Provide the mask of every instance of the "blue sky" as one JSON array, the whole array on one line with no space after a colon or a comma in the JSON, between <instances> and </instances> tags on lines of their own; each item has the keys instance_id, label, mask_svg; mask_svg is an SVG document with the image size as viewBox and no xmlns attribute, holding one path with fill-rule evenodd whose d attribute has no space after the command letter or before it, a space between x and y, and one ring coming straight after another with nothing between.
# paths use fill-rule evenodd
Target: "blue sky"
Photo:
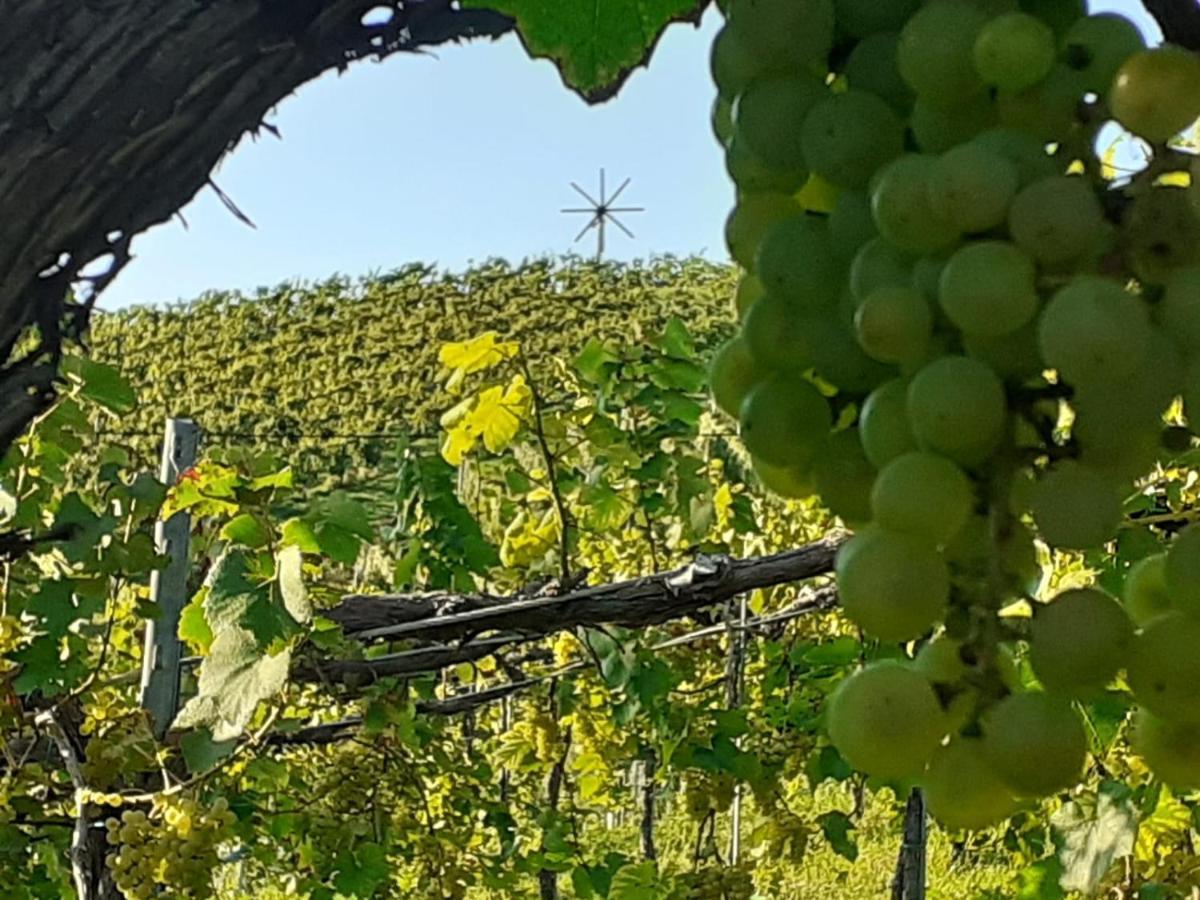
<instances>
[{"instance_id":1,"label":"blue sky","mask_svg":"<svg viewBox=\"0 0 1200 900\"><path fill-rule=\"evenodd\" d=\"M726 259L721 228L732 197L718 149L709 130L708 46L719 20L711 11L700 26L670 26L647 70L638 70L615 101L591 108L565 89L548 61L530 62L515 38L439 49L432 55L400 54L381 63L364 62L309 83L283 102L269 119L283 134L244 140L222 163L213 179L258 226L253 230L236 220L207 188L182 211L187 228L176 218L134 239L135 258L100 299L101 308L192 298L209 289L251 289L295 278L318 279L337 273L356 275L422 260L453 270L495 255L511 259L594 249L591 237L571 245L583 221L557 211L581 200L567 184L573 179L592 192L602 165L611 183L633 178L621 200L648 210L625 218L636 239L611 231L608 257L626 259L664 253ZM1118 10L1149 28L1153 26L1134 0L1092 2L1093 11Z\"/></svg>"}]
</instances>

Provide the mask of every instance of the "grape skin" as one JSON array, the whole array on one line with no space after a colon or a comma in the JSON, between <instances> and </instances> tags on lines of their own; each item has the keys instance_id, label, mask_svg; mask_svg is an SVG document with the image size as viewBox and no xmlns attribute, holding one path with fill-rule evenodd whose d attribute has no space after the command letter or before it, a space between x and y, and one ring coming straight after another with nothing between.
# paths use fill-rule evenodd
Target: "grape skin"
<instances>
[{"instance_id":1,"label":"grape skin","mask_svg":"<svg viewBox=\"0 0 1200 900\"><path fill-rule=\"evenodd\" d=\"M946 828L974 830L988 827L1006 819L1017 810L1017 801L984 756L982 742L977 739L959 737L935 752L922 781L929 813Z\"/></svg>"},{"instance_id":2,"label":"grape skin","mask_svg":"<svg viewBox=\"0 0 1200 900\"><path fill-rule=\"evenodd\" d=\"M1031 513L1042 537L1051 547L1080 550L1096 548L1114 537L1120 523L1122 511L1120 494L1112 479L1093 469L1070 460L1062 461L1038 480L1031 493Z\"/></svg>"},{"instance_id":3,"label":"grape skin","mask_svg":"<svg viewBox=\"0 0 1200 900\"><path fill-rule=\"evenodd\" d=\"M1035 268L1031 259L1014 245L1005 241L990 240L971 243L957 251L947 262L939 282L939 301L950 320L966 334L987 337L997 337L1017 330L1031 320L1037 311L1039 303L1035 285Z\"/></svg>"},{"instance_id":4,"label":"grape skin","mask_svg":"<svg viewBox=\"0 0 1200 900\"><path fill-rule=\"evenodd\" d=\"M1031 628L1030 661L1035 673L1048 690L1078 696L1102 689L1123 666L1133 635L1133 627L1126 613L1115 600L1095 589L1077 589L1061 593L1048 604L1036 608Z\"/></svg>"},{"instance_id":5,"label":"grape skin","mask_svg":"<svg viewBox=\"0 0 1200 900\"><path fill-rule=\"evenodd\" d=\"M832 420L828 403L812 384L799 377L780 374L758 384L745 396L740 412L741 431L744 442L751 453L774 465L785 466L800 464L811 458L829 431Z\"/></svg>"},{"instance_id":6,"label":"grape skin","mask_svg":"<svg viewBox=\"0 0 1200 900\"><path fill-rule=\"evenodd\" d=\"M1039 326L1039 347L1045 364L1058 370L1064 379L1077 384L1100 384L1118 381L1134 375L1143 364L1151 338L1151 329L1146 309L1138 299L1128 293L1117 282L1094 276L1078 276L1055 294L1042 313Z\"/></svg>"},{"instance_id":7,"label":"grape skin","mask_svg":"<svg viewBox=\"0 0 1200 900\"><path fill-rule=\"evenodd\" d=\"M902 455L891 461L879 474L871 494L871 506L875 520L883 527L930 541L935 544L943 544L950 540L966 522L974 503L973 491L969 480L959 467L943 457L920 451Z\"/></svg>"},{"instance_id":8,"label":"grape skin","mask_svg":"<svg viewBox=\"0 0 1200 900\"><path fill-rule=\"evenodd\" d=\"M883 468L889 461L906 452L917 449L907 411L908 381L897 378L884 383L869 395L860 414L860 435L866 456L876 468Z\"/></svg>"},{"instance_id":9,"label":"grape skin","mask_svg":"<svg viewBox=\"0 0 1200 900\"><path fill-rule=\"evenodd\" d=\"M946 564L938 552L922 541L871 525L859 532L839 550L836 563L837 580L843 607L849 617L871 636L890 642L913 640L926 632L944 615L949 595L949 579Z\"/></svg>"},{"instance_id":10,"label":"grape skin","mask_svg":"<svg viewBox=\"0 0 1200 900\"><path fill-rule=\"evenodd\" d=\"M1003 385L993 371L979 361L959 356L946 356L929 363L911 381L908 391L908 412L914 435L919 444L967 466L978 465L995 449L1004 431L1007 414Z\"/></svg>"},{"instance_id":11,"label":"grape skin","mask_svg":"<svg viewBox=\"0 0 1200 900\"><path fill-rule=\"evenodd\" d=\"M843 756L860 771L882 778L904 778L920 774L945 732L945 720L932 687L920 674L896 661L879 661L857 672L841 683L830 701L827 720L830 737Z\"/></svg>"},{"instance_id":12,"label":"grape skin","mask_svg":"<svg viewBox=\"0 0 1200 900\"><path fill-rule=\"evenodd\" d=\"M1087 750L1087 739L1082 721L1066 700L1043 693L1024 692L1010 695L991 708L982 720L984 755L1004 784L1019 796L1046 796L1077 783L1083 771Z\"/></svg>"},{"instance_id":13,"label":"grape skin","mask_svg":"<svg viewBox=\"0 0 1200 900\"><path fill-rule=\"evenodd\" d=\"M1200 721L1200 655L1195 650L1200 644L1200 622L1177 611L1154 618L1133 641L1127 668L1128 683L1137 701L1157 716L1174 721Z\"/></svg>"}]
</instances>

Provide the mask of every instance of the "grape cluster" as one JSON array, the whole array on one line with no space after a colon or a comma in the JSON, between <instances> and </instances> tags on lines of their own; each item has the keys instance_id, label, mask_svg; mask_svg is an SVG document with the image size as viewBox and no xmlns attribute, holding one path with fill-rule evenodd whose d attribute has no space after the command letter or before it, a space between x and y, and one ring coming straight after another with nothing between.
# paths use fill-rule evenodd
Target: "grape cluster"
<instances>
[{"instance_id":1,"label":"grape cluster","mask_svg":"<svg viewBox=\"0 0 1200 900\"><path fill-rule=\"evenodd\" d=\"M745 867L730 867L718 865L708 865L676 877L676 891L671 895L682 900L749 900L755 894L752 874Z\"/></svg>"},{"instance_id":2,"label":"grape cluster","mask_svg":"<svg viewBox=\"0 0 1200 900\"><path fill-rule=\"evenodd\" d=\"M711 56L718 96L712 117L738 197L725 229L731 255L746 269L735 298L741 330L712 360L711 383L715 405L738 420L743 441L764 486L788 498L815 495L857 532L839 551L835 569L844 612L871 638L902 644L936 634L914 660L873 663L844 681L827 710L830 736L849 762L872 776L923 779L932 811L951 827L980 827L1008 816L1019 797L1048 795L1078 782L1088 743L1074 702L1102 689L1124 669L1140 705L1134 742L1157 775L1177 784L1200 784L1200 535L1186 532L1167 555L1133 573L1125 605L1096 589L1072 590L1037 606L1027 634L999 611L1029 595L1039 573L1034 541L1062 551L1099 549L1116 536L1126 497L1163 456L1164 417L1177 396L1200 417L1200 198L1189 184L1193 157L1166 143L1200 116L1200 58L1176 47L1146 48L1138 29L1117 14L1085 15L1083 0L731 0ZM1151 159L1143 171L1117 179L1096 148L1099 130L1113 120L1145 141ZM1020 689L1010 648L1026 639L1040 690Z\"/></svg>"},{"instance_id":3,"label":"grape cluster","mask_svg":"<svg viewBox=\"0 0 1200 900\"><path fill-rule=\"evenodd\" d=\"M207 896L210 892L211 876L218 861L217 846L229 837L229 830L236 818L223 798L218 798L206 809L193 799L184 797L156 798L150 813L132 808L106 821L108 844L114 848L105 861L119 890L128 898L146 898L160 894L164 889L172 896Z\"/></svg>"}]
</instances>

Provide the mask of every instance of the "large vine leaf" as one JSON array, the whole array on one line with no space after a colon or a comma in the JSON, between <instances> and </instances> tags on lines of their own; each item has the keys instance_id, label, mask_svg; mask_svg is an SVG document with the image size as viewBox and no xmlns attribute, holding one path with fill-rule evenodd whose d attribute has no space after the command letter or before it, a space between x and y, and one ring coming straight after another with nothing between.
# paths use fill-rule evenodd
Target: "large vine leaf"
<instances>
[{"instance_id":1,"label":"large vine leaf","mask_svg":"<svg viewBox=\"0 0 1200 900\"><path fill-rule=\"evenodd\" d=\"M1127 797L1114 797L1103 789L1095 795L1082 795L1064 805L1051 817L1051 822L1060 839L1058 856L1063 869L1059 884L1065 890L1089 893L1095 889L1115 860L1128 855L1133 851L1137 827L1136 817Z\"/></svg>"},{"instance_id":2,"label":"large vine leaf","mask_svg":"<svg viewBox=\"0 0 1200 900\"><path fill-rule=\"evenodd\" d=\"M494 9L514 18L523 43L531 56L550 58L559 69L565 83L590 102L599 102L613 97L633 68L646 63L663 29L673 21L686 20L697 21L709 0L546 0L466 0L464 5Z\"/></svg>"},{"instance_id":3,"label":"large vine leaf","mask_svg":"<svg viewBox=\"0 0 1200 900\"><path fill-rule=\"evenodd\" d=\"M273 655L263 653L253 635L248 631L238 628L228 628L217 634L201 667L198 683L199 691L177 716L173 727L181 729L206 727L211 731L213 741L218 742L238 738L249 722L259 702L272 696L282 690L287 678L291 655L290 648Z\"/></svg>"}]
</instances>

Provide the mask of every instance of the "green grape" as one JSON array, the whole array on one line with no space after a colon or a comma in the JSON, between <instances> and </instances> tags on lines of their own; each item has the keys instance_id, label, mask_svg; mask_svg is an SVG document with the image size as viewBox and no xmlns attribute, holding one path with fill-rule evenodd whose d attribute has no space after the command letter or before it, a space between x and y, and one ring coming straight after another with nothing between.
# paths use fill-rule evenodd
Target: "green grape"
<instances>
[{"instance_id":1,"label":"green grape","mask_svg":"<svg viewBox=\"0 0 1200 900\"><path fill-rule=\"evenodd\" d=\"M1159 718L1142 708L1135 713L1131 741L1131 747L1144 761L1157 778L1179 791L1184 791L1200 787L1200 722L1167 720Z\"/></svg>"},{"instance_id":2,"label":"green grape","mask_svg":"<svg viewBox=\"0 0 1200 900\"><path fill-rule=\"evenodd\" d=\"M732 102L725 98L718 96L714 101L710 117L710 121L714 137L723 146L729 143L733 135Z\"/></svg>"},{"instance_id":3,"label":"green grape","mask_svg":"<svg viewBox=\"0 0 1200 900\"><path fill-rule=\"evenodd\" d=\"M869 195L864 191L846 191L840 192L828 219L830 244L835 256L840 260L848 264L865 244L878 236L871 213Z\"/></svg>"},{"instance_id":4,"label":"green grape","mask_svg":"<svg viewBox=\"0 0 1200 900\"><path fill-rule=\"evenodd\" d=\"M790 499L802 499L812 496L816 491L815 479L809 465L793 466L775 466L752 456L752 467L763 486L776 495Z\"/></svg>"},{"instance_id":5,"label":"green grape","mask_svg":"<svg viewBox=\"0 0 1200 900\"><path fill-rule=\"evenodd\" d=\"M742 335L749 353L760 367L774 370L799 372L810 368L814 362L806 323L789 304L772 295L765 295L753 304L744 321Z\"/></svg>"},{"instance_id":6,"label":"green grape","mask_svg":"<svg viewBox=\"0 0 1200 900\"><path fill-rule=\"evenodd\" d=\"M882 286L906 286L911 283L913 259L880 237L875 237L866 241L854 256L849 272L849 284L851 293L858 302Z\"/></svg>"},{"instance_id":7,"label":"green grape","mask_svg":"<svg viewBox=\"0 0 1200 900\"><path fill-rule=\"evenodd\" d=\"M1124 610L1114 599L1096 589L1076 589L1061 593L1046 605L1036 607L1031 629L1029 658L1035 673L1048 690L1069 695L1085 695L1103 689L1123 666L1133 635L1133 626Z\"/></svg>"},{"instance_id":8,"label":"green grape","mask_svg":"<svg viewBox=\"0 0 1200 900\"><path fill-rule=\"evenodd\" d=\"M836 566L838 588L844 612L868 634L883 641L894 642L913 640L930 630L944 616L949 596L949 577L946 564L938 552L923 541L872 525L860 531L839 550Z\"/></svg>"},{"instance_id":9,"label":"green grape","mask_svg":"<svg viewBox=\"0 0 1200 900\"><path fill-rule=\"evenodd\" d=\"M976 360L960 356L946 356L935 360L921 369L910 382L907 398L907 407L913 433L919 445L968 466L978 465L988 457L1001 441L1007 418L1006 401L1002 382L991 369Z\"/></svg>"},{"instance_id":10,"label":"green grape","mask_svg":"<svg viewBox=\"0 0 1200 900\"><path fill-rule=\"evenodd\" d=\"M917 94L944 107L952 106L983 92L984 86L975 70L972 57L974 41L988 19L987 14L974 6L949 0L930 0L907 21L900 34L897 62L901 75Z\"/></svg>"},{"instance_id":11,"label":"green grape","mask_svg":"<svg viewBox=\"0 0 1200 900\"><path fill-rule=\"evenodd\" d=\"M960 232L949 222L936 213L930 203L928 193L930 174L934 161L933 157L910 154L896 159L879 172L872 190L872 209L876 225L882 237L900 249L915 254L929 254L947 248L959 238Z\"/></svg>"},{"instance_id":12,"label":"green grape","mask_svg":"<svg viewBox=\"0 0 1200 900\"><path fill-rule=\"evenodd\" d=\"M1031 493L1031 511L1039 532L1048 545L1056 548L1081 550L1099 547L1114 537L1121 521L1122 500L1118 487L1111 478L1089 467L1070 460L1058 462L1038 480Z\"/></svg>"},{"instance_id":13,"label":"green grape","mask_svg":"<svg viewBox=\"0 0 1200 900\"><path fill-rule=\"evenodd\" d=\"M1127 666L1128 683L1136 699L1152 713L1168 720L1200 721L1200 655L1195 651L1200 644L1200 621L1183 613L1171 612L1151 620L1133 640Z\"/></svg>"},{"instance_id":14,"label":"green grape","mask_svg":"<svg viewBox=\"0 0 1200 900\"><path fill-rule=\"evenodd\" d=\"M1145 626L1156 618L1174 610L1174 604L1166 579L1167 553L1159 553L1144 558L1133 564L1126 575L1123 589L1125 609L1133 622L1138 626Z\"/></svg>"},{"instance_id":15,"label":"green grape","mask_svg":"<svg viewBox=\"0 0 1200 900\"><path fill-rule=\"evenodd\" d=\"M932 154L942 153L995 126L998 122L997 109L990 97L984 94L954 106L944 107L921 98L916 99L910 118L910 127L918 145L922 151Z\"/></svg>"},{"instance_id":16,"label":"green grape","mask_svg":"<svg viewBox=\"0 0 1200 900\"><path fill-rule=\"evenodd\" d=\"M1044 693L1016 693L1005 698L990 709L982 719L984 756L1005 785L1019 796L1047 796L1076 784L1081 778L1087 752L1087 739L1083 722L1067 700Z\"/></svg>"},{"instance_id":17,"label":"green grape","mask_svg":"<svg viewBox=\"0 0 1200 900\"><path fill-rule=\"evenodd\" d=\"M744 320L752 305L765 294L761 284L753 273L743 272L739 279L734 298L734 307L739 321Z\"/></svg>"},{"instance_id":18,"label":"green grape","mask_svg":"<svg viewBox=\"0 0 1200 900\"><path fill-rule=\"evenodd\" d=\"M755 385L766 378L769 373L754 359L742 337L738 336L731 339L721 346L713 357L710 367L709 378L713 400L719 409L732 417L737 418L745 396Z\"/></svg>"},{"instance_id":19,"label":"green grape","mask_svg":"<svg viewBox=\"0 0 1200 900\"><path fill-rule=\"evenodd\" d=\"M1193 356L1200 355L1200 266L1192 266L1175 271L1168 280L1159 311L1161 322L1171 336L1186 353Z\"/></svg>"},{"instance_id":20,"label":"green grape","mask_svg":"<svg viewBox=\"0 0 1200 900\"><path fill-rule=\"evenodd\" d=\"M778 374L756 385L744 399L740 413L741 432L744 443L749 452L769 463L779 466L799 465L809 460L828 434L831 426L831 415L828 402L811 383L797 376Z\"/></svg>"},{"instance_id":21,"label":"green grape","mask_svg":"<svg viewBox=\"0 0 1200 900\"><path fill-rule=\"evenodd\" d=\"M860 413L860 437L866 457L876 468L881 469L901 454L918 449L907 411L908 381L897 377L882 384L867 397Z\"/></svg>"},{"instance_id":22,"label":"green grape","mask_svg":"<svg viewBox=\"0 0 1200 900\"><path fill-rule=\"evenodd\" d=\"M1146 308L1138 298L1130 294L1117 282L1095 276L1078 276L1054 295L1042 313L1039 325L1039 346L1042 357L1047 366L1057 369L1063 379L1075 384L1103 384L1130 377L1138 371L1146 357L1151 338L1151 329Z\"/></svg>"},{"instance_id":23,"label":"green grape","mask_svg":"<svg viewBox=\"0 0 1200 900\"><path fill-rule=\"evenodd\" d=\"M952 829L981 829L996 824L1012 815L1017 810L1017 801L984 756L982 741L960 736L937 750L933 755L922 781L929 813L945 827Z\"/></svg>"},{"instance_id":24,"label":"green grape","mask_svg":"<svg viewBox=\"0 0 1200 900\"><path fill-rule=\"evenodd\" d=\"M1168 549L1164 572L1173 603L1180 610L1192 615L1200 616L1200 525L1192 524L1177 535Z\"/></svg>"},{"instance_id":25,"label":"green grape","mask_svg":"<svg viewBox=\"0 0 1200 900\"><path fill-rule=\"evenodd\" d=\"M1144 360L1135 377L1117 381L1093 382L1077 385L1071 402L1076 414L1075 435L1082 440L1121 438L1121 431L1146 427L1156 431L1161 427L1163 414L1179 393L1185 378L1186 362L1179 348L1163 328L1151 326ZM1084 434L1090 421L1097 423L1107 434Z\"/></svg>"},{"instance_id":26,"label":"green grape","mask_svg":"<svg viewBox=\"0 0 1200 900\"><path fill-rule=\"evenodd\" d=\"M848 34L859 39L880 32L896 31L903 26L906 21L920 6L919 0L834 0L835 14L838 26Z\"/></svg>"},{"instance_id":27,"label":"green grape","mask_svg":"<svg viewBox=\"0 0 1200 900\"><path fill-rule=\"evenodd\" d=\"M1016 130L1036 139L1041 144L1058 143L1072 136L1082 124L1080 106L1086 92L1078 75L1063 65L1054 67L1047 77L1030 88L1019 92L1002 91L997 94L996 105L999 122L1007 129Z\"/></svg>"},{"instance_id":28,"label":"green grape","mask_svg":"<svg viewBox=\"0 0 1200 900\"><path fill-rule=\"evenodd\" d=\"M986 232L1001 225L1006 221L1009 207L1018 189L1019 177L1017 165L997 151L980 142L972 142L953 147L937 159L930 168L928 186L930 206L937 215L964 233Z\"/></svg>"},{"instance_id":29,"label":"green grape","mask_svg":"<svg viewBox=\"0 0 1200 900\"><path fill-rule=\"evenodd\" d=\"M801 135L804 159L812 170L834 185L852 189L864 188L876 170L902 153L904 148L904 127L899 117L884 100L868 92L851 88L841 93L831 95L813 106L804 121Z\"/></svg>"},{"instance_id":30,"label":"green grape","mask_svg":"<svg viewBox=\"0 0 1200 900\"><path fill-rule=\"evenodd\" d=\"M1058 173L1059 165L1054 158L1047 153L1045 143L1030 134L1010 128L999 127L984 131L972 138L971 143L1007 160L1017 168L1018 188Z\"/></svg>"},{"instance_id":31,"label":"green grape","mask_svg":"<svg viewBox=\"0 0 1200 900\"><path fill-rule=\"evenodd\" d=\"M858 770L880 778L905 778L920 775L945 732L945 720L932 686L918 673L897 661L886 660L876 662L853 674L839 685L829 703L827 724L830 737L840 753Z\"/></svg>"},{"instance_id":32,"label":"green grape","mask_svg":"<svg viewBox=\"0 0 1200 900\"><path fill-rule=\"evenodd\" d=\"M871 507L876 522L884 528L916 537L939 545L947 542L963 527L974 506L974 494L970 481L959 467L947 459L930 453L915 451L896 457L881 470L870 495Z\"/></svg>"},{"instance_id":33,"label":"green grape","mask_svg":"<svg viewBox=\"0 0 1200 900\"><path fill-rule=\"evenodd\" d=\"M727 142L725 159L727 173L741 192L773 192L791 194L798 190L805 182L810 175L805 168L783 170L769 167L746 147L744 139L735 134Z\"/></svg>"},{"instance_id":34,"label":"green grape","mask_svg":"<svg viewBox=\"0 0 1200 900\"><path fill-rule=\"evenodd\" d=\"M1037 261L1049 265L1060 265L1096 255L1104 249L1109 236L1100 205L1092 189L1083 178L1068 176L1052 176L1026 186L1015 197L1009 211L1009 230L1013 240Z\"/></svg>"},{"instance_id":35,"label":"green grape","mask_svg":"<svg viewBox=\"0 0 1200 900\"><path fill-rule=\"evenodd\" d=\"M869 521L871 514L870 494L876 471L863 452L857 428L850 428L833 433L816 455L813 469L817 488L824 506L846 523L855 525Z\"/></svg>"},{"instance_id":36,"label":"green grape","mask_svg":"<svg viewBox=\"0 0 1200 900\"><path fill-rule=\"evenodd\" d=\"M728 7L729 25L753 57L771 71L798 71L824 61L833 43L834 15L832 0L732 0Z\"/></svg>"},{"instance_id":37,"label":"green grape","mask_svg":"<svg viewBox=\"0 0 1200 900\"><path fill-rule=\"evenodd\" d=\"M744 142L746 149L767 167L782 171L803 171L807 169L801 141L802 124L808 113L827 93L823 84L812 75L795 75L787 77L777 76L754 81L738 98L734 107L735 138Z\"/></svg>"},{"instance_id":38,"label":"green grape","mask_svg":"<svg viewBox=\"0 0 1200 900\"><path fill-rule=\"evenodd\" d=\"M1055 36L1050 27L1035 17L1019 11L995 17L981 29L975 41L973 55L976 70L984 82L1003 90L1022 91L1040 82L1050 71L1056 60L1057 52Z\"/></svg>"},{"instance_id":39,"label":"green grape","mask_svg":"<svg viewBox=\"0 0 1200 900\"><path fill-rule=\"evenodd\" d=\"M1086 0L1020 0L1019 6L1021 10L1040 19L1052 28L1057 36L1062 37L1076 21L1086 14Z\"/></svg>"},{"instance_id":40,"label":"green grape","mask_svg":"<svg viewBox=\"0 0 1200 900\"><path fill-rule=\"evenodd\" d=\"M767 293L791 304L799 310L818 311L828 309L837 302L845 278L844 268L836 259L831 248L828 227L824 218L802 214L776 223L763 236L756 259L756 274Z\"/></svg>"},{"instance_id":41,"label":"green grape","mask_svg":"<svg viewBox=\"0 0 1200 900\"><path fill-rule=\"evenodd\" d=\"M727 246L733 259L745 269L753 269L758 246L767 230L776 223L797 214L801 209L792 195L773 192L742 194L726 222L725 235Z\"/></svg>"},{"instance_id":42,"label":"green grape","mask_svg":"<svg viewBox=\"0 0 1200 900\"><path fill-rule=\"evenodd\" d=\"M994 337L1015 331L1030 321L1038 310L1038 296L1036 290L1034 264L1024 252L1008 242L992 240L968 244L951 256L942 273L939 285L939 300L943 310L954 325L966 333Z\"/></svg>"},{"instance_id":43,"label":"green grape","mask_svg":"<svg viewBox=\"0 0 1200 900\"><path fill-rule=\"evenodd\" d=\"M901 77L898 68L898 35L894 33L876 33L863 39L857 43L847 59L843 73L849 86L859 90L865 90L880 97L901 115L907 115L913 106L915 95Z\"/></svg>"},{"instance_id":44,"label":"green grape","mask_svg":"<svg viewBox=\"0 0 1200 900\"><path fill-rule=\"evenodd\" d=\"M743 43L727 24L717 34L712 44L710 59L710 71L720 96L730 102L735 98L756 78L763 74L761 62Z\"/></svg>"},{"instance_id":45,"label":"green grape","mask_svg":"<svg viewBox=\"0 0 1200 900\"><path fill-rule=\"evenodd\" d=\"M919 359L925 354L932 332L932 315L929 304L923 295L913 288L904 286L885 286L876 289L866 296L858 307L855 317L855 327L859 344L868 355L883 362L897 363Z\"/></svg>"},{"instance_id":46,"label":"green grape","mask_svg":"<svg viewBox=\"0 0 1200 900\"><path fill-rule=\"evenodd\" d=\"M1163 142L1187 128L1200 116L1200 60L1193 52L1172 46L1164 46L1132 54L1121 66L1115 75L1109 95L1109 105L1114 118L1129 131L1152 142Z\"/></svg>"},{"instance_id":47,"label":"green grape","mask_svg":"<svg viewBox=\"0 0 1200 900\"><path fill-rule=\"evenodd\" d=\"M1084 89L1103 95L1107 94L1120 67L1129 57L1145 48L1145 41L1136 25L1128 19L1116 13L1103 13L1079 19L1068 29L1063 40L1062 56L1067 66L1077 74Z\"/></svg>"},{"instance_id":48,"label":"green grape","mask_svg":"<svg viewBox=\"0 0 1200 900\"><path fill-rule=\"evenodd\" d=\"M1167 281L1177 270L1200 262L1200 220L1185 190L1177 187L1160 187L1135 195L1126 213L1121 234L1126 258L1138 280L1148 284L1161 284Z\"/></svg>"},{"instance_id":49,"label":"green grape","mask_svg":"<svg viewBox=\"0 0 1200 900\"><path fill-rule=\"evenodd\" d=\"M1024 326L1014 331L999 336L963 335L963 347L967 355L986 364L1002 377L1022 381L1040 373L1044 368L1037 346L1037 322L1032 320Z\"/></svg>"},{"instance_id":50,"label":"green grape","mask_svg":"<svg viewBox=\"0 0 1200 900\"><path fill-rule=\"evenodd\" d=\"M809 316L804 317L803 326L810 350L814 368L821 378L841 391L866 394L895 373L890 367L871 358L861 349L851 329L835 316Z\"/></svg>"}]
</instances>

